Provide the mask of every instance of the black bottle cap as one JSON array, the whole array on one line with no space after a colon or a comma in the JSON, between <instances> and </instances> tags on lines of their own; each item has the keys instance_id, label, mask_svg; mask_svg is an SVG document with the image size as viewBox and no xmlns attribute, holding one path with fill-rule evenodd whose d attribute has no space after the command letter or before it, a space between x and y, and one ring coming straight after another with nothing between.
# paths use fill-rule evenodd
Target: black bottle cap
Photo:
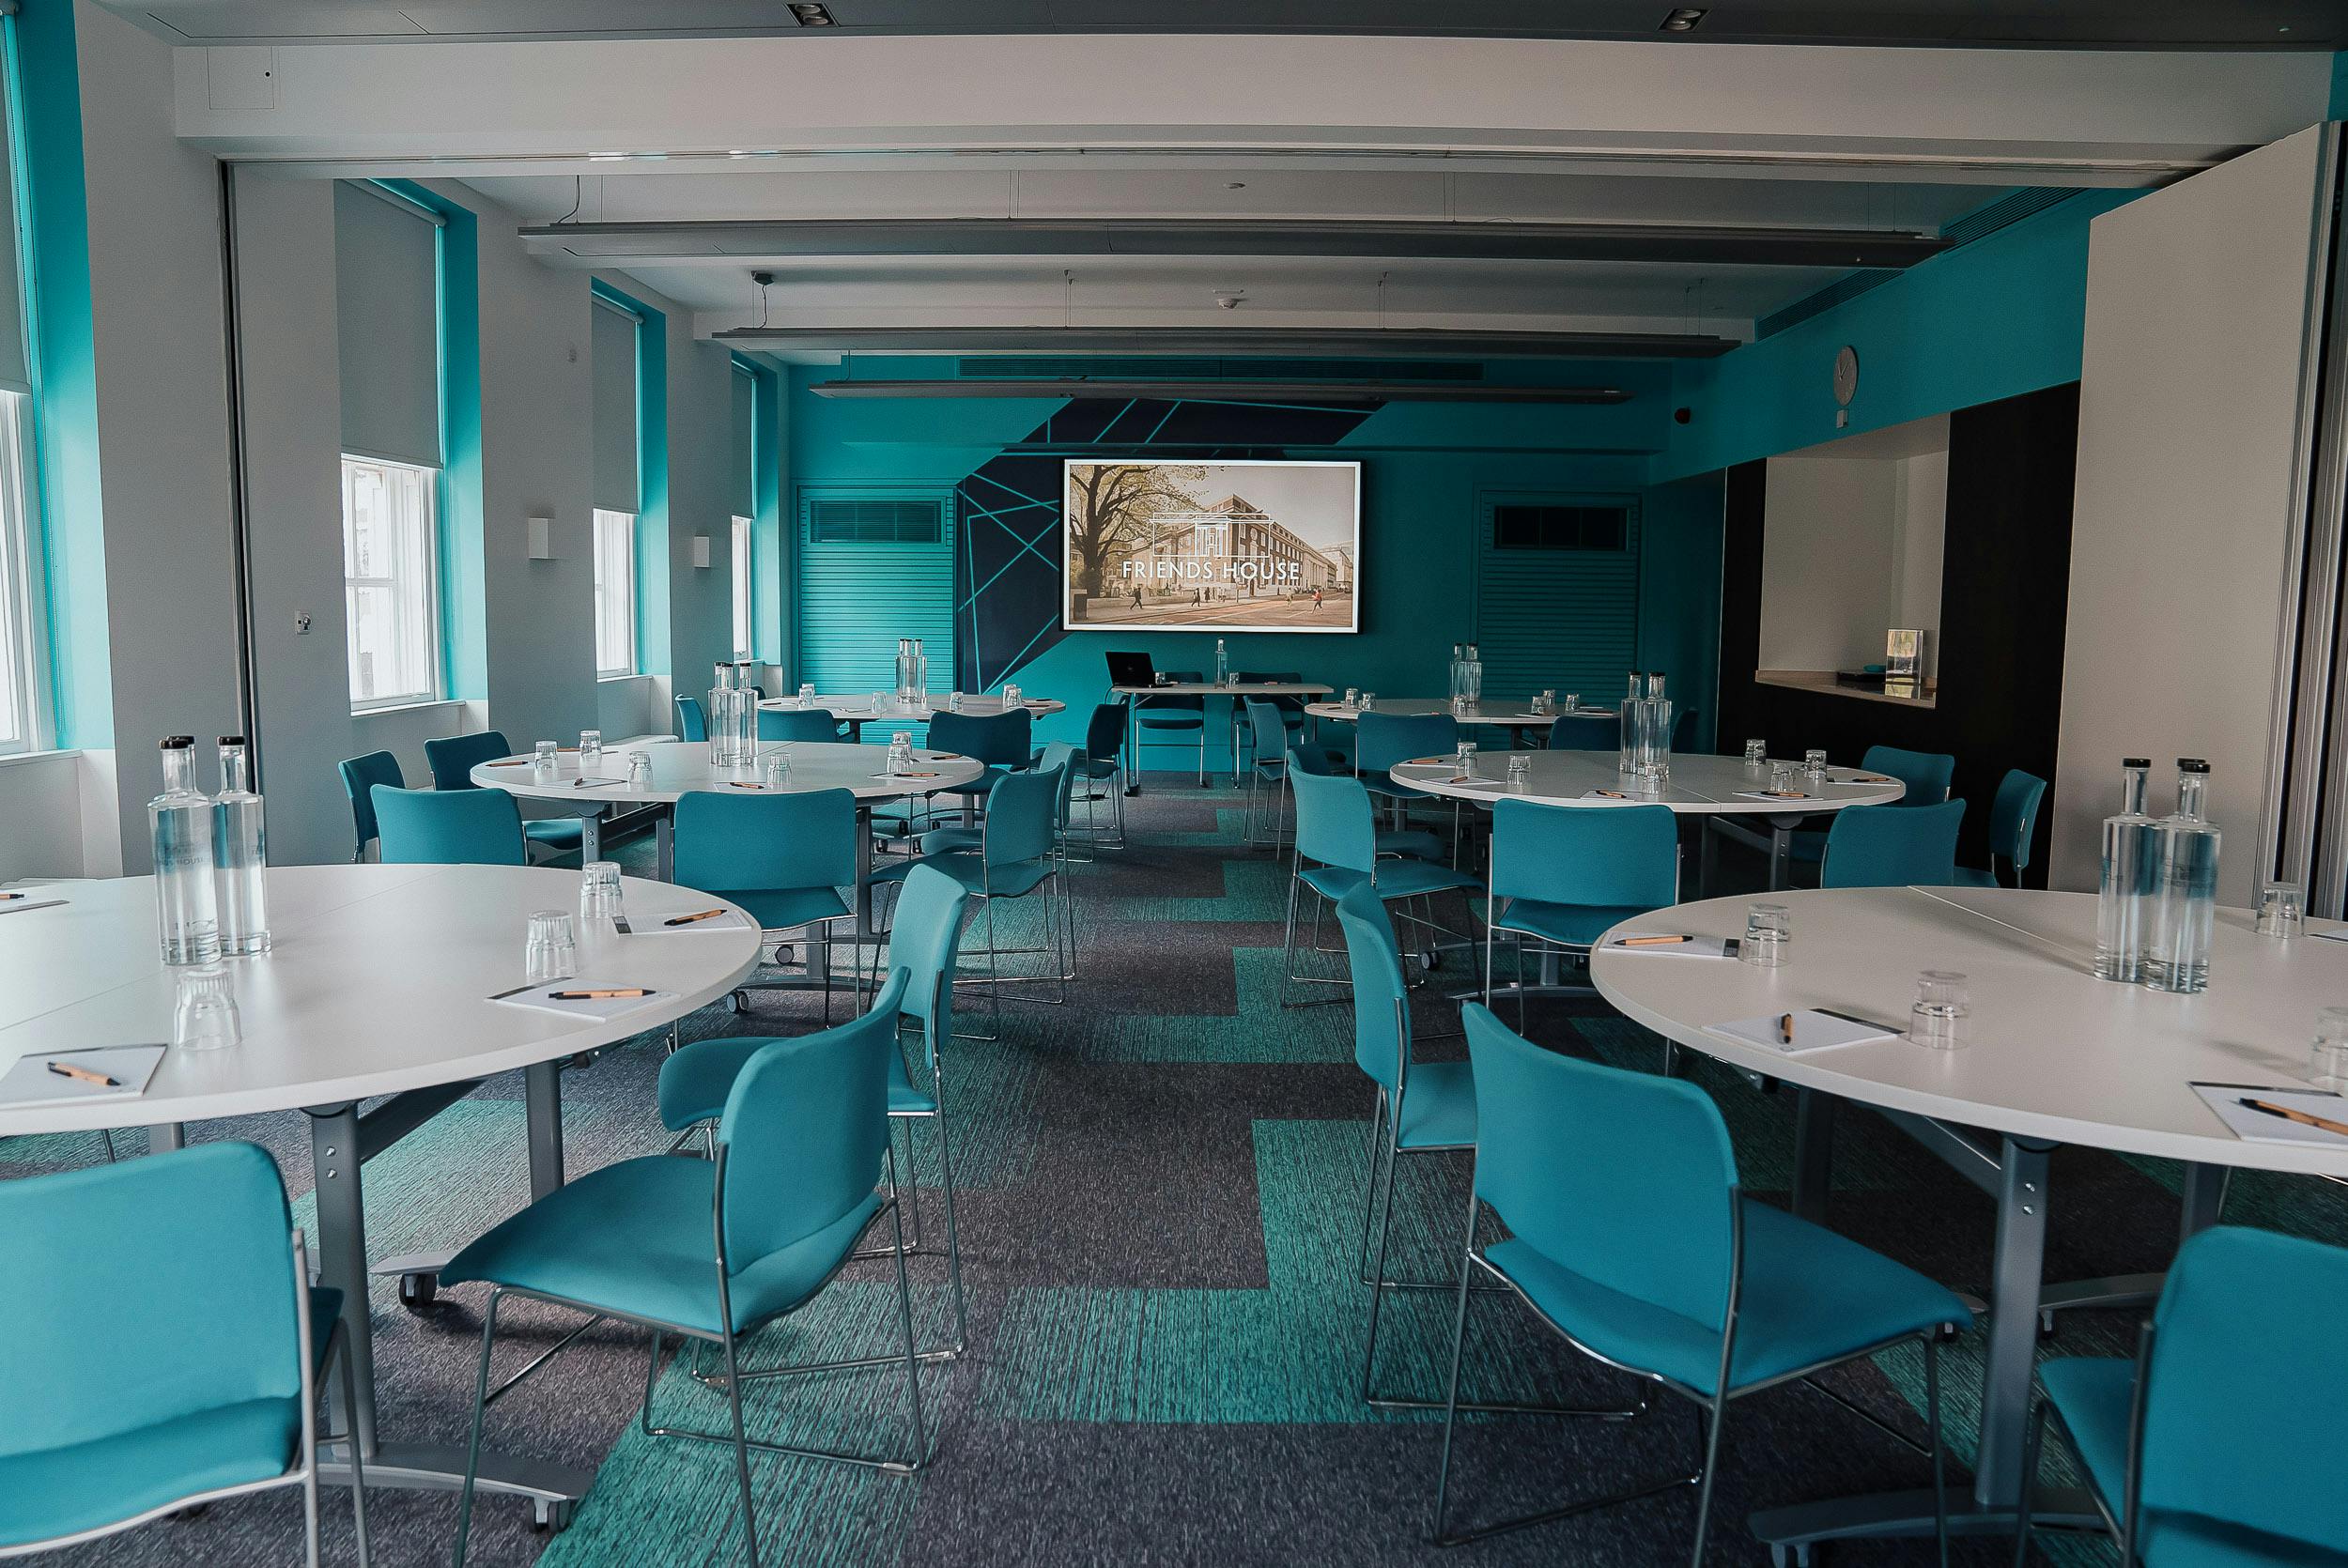
<instances>
[{"instance_id":1,"label":"black bottle cap","mask_svg":"<svg viewBox=\"0 0 2348 1568\"><path fill-rule=\"evenodd\" d=\"M2180 772L2197 774L2206 774L2210 771L2208 762L2202 759L2181 758L2176 761Z\"/></svg>"},{"instance_id":2,"label":"black bottle cap","mask_svg":"<svg viewBox=\"0 0 2348 1568\"><path fill-rule=\"evenodd\" d=\"M2135 757L2123 758L2123 768L2150 768L2152 764L2150 758Z\"/></svg>"},{"instance_id":3,"label":"black bottle cap","mask_svg":"<svg viewBox=\"0 0 2348 1568\"><path fill-rule=\"evenodd\" d=\"M186 735L164 737L160 744L160 749L181 749L192 748L194 737Z\"/></svg>"},{"instance_id":4,"label":"black bottle cap","mask_svg":"<svg viewBox=\"0 0 2348 1568\"><path fill-rule=\"evenodd\" d=\"M218 736L217 745L224 746L242 746L247 744L246 737L240 734L230 734Z\"/></svg>"}]
</instances>

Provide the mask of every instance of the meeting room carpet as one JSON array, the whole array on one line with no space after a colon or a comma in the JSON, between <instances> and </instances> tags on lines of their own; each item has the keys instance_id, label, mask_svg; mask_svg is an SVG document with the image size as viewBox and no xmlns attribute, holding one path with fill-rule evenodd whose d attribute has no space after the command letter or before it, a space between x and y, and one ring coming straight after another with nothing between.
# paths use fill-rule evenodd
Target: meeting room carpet
<instances>
[{"instance_id":1,"label":"meeting room carpet","mask_svg":"<svg viewBox=\"0 0 2348 1568\"><path fill-rule=\"evenodd\" d=\"M970 1315L968 1354L923 1375L934 1462L911 1480L780 1457L752 1459L765 1560L780 1564L1530 1563L1659 1564L1686 1560L1694 1499L1685 1490L1444 1553L1425 1542L1440 1418L1372 1411L1360 1398L1368 1290L1356 1278L1370 1088L1352 1064L1350 1007L1276 1006L1286 864L1241 845L1235 792L1166 775L1131 804L1131 845L1074 868L1081 973L1065 1006L1007 1003L998 1041L956 1044L948 1067ZM733 1459L725 1448L646 1437L634 1425L646 1377L644 1335L603 1324L491 1411L489 1443L597 1471L566 1531L533 1534L523 1505L484 1499L471 1560L484 1563L716 1565L741 1560ZM1753 1508L1927 1483L1924 1460L1815 1390L1794 1384L1736 1405L1729 1419L1714 1524L1714 1562L1763 1560L1741 1521ZM493 1080L367 1168L371 1247L378 1256L459 1242L523 1203L526 1182L518 1076ZM1689 1408L1666 1394L1636 1422L1500 1417L1463 1422L1453 1495L1462 1518L1492 1518L1683 1469L1696 1430ZM1987 1279L1994 1215L1985 1196L1877 1118L1853 1111L1840 1122L1832 1225L1976 1295ZM2054 1166L2050 1280L2159 1268L2175 1238L2174 1171L2156 1163L2068 1150ZM484 1291L467 1286L411 1314L383 1280L375 1294L382 1433L408 1440L462 1442L468 1421ZM1635 1386L1538 1332L1506 1297L1475 1299L1465 1379L1471 1392L1611 1407L1635 1399ZM749 1402L753 1435L898 1453L907 1441L901 1370L765 1380ZM49 1560L96 1564L247 1564L298 1560L299 1503L291 1493L234 1501ZM565 1076L564 1126L571 1171L664 1149L652 1095L665 1040L647 1035ZM863 1263L807 1311L751 1342L751 1364L888 1351L896 1334L893 1275ZM1408 1161L1396 1203L1395 1273L1431 1280L1457 1260L1467 1161L1444 1155ZM1791 1099L1700 1063L1693 1072L1725 1111L1748 1192L1782 1202L1791 1160ZM1390 1295L1376 1375L1383 1391L1439 1394L1453 1298L1447 1291ZM2348 1241L2348 1193L2321 1182L2247 1176L2235 1182L2227 1218ZM1652 1071L1660 1042L1589 999L1536 1003L1529 1032L1551 1047ZM456 1509L448 1493L371 1492L375 1560L391 1568L447 1561ZM1921 1357L1910 1349L1831 1376L1833 1391L1913 1439L1923 1436ZM745 1019L719 1006L686 1021L687 1037L806 1031L815 1019L811 997L764 992ZM1952 1348L1946 1364L1953 1487L1966 1483L1979 1373L1977 1333ZM306 1217L311 1157L296 1116L205 1126L194 1136L253 1138L273 1150ZM936 1190L928 1187L915 1282L928 1344L950 1332ZM0 1179L103 1159L95 1136L0 1140ZM564 1314L519 1304L501 1314L501 1375L576 1325ZM655 1390L660 1420L719 1428L725 1406L670 1360ZM2134 1343L2124 1314L2069 1317L2052 1353L2118 1353ZM1416 997L1420 1031L1457 1030L1455 959ZM347 1494L327 1490L328 1561L353 1560ZM1854 1543L1848 1561L1928 1562L1929 1543ZM1959 1562L2005 1561L2009 1544L1960 1543ZM2065 1562L2108 1560L2085 1543L2056 1545ZM934 1148L923 1133L919 1167L934 1182Z\"/></svg>"}]
</instances>

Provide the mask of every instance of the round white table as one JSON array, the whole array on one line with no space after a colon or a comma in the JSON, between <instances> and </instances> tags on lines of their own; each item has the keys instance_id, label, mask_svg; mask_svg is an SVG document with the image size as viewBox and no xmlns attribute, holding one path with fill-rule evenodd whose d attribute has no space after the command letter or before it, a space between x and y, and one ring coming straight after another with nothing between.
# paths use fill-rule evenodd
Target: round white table
<instances>
[{"instance_id":1,"label":"round white table","mask_svg":"<svg viewBox=\"0 0 2348 1568\"><path fill-rule=\"evenodd\" d=\"M533 1198L563 1182L559 1068L564 1060L670 1022L729 993L757 964L755 929L643 935L647 923L723 901L664 883L624 878L624 907L636 934L580 932L580 981L648 986L673 995L614 1020L568 1017L491 1000L521 984L527 916L537 909L577 909L579 873L541 868L357 864L273 868L267 873L273 951L226 962L240 1017L241 1043L221 1051L166 1051L144 1094L0 1108L0 1136L146 1126L151 1148L178 1147L187 1122L301 1110L309 1118L315 1165L320 1278L344 1292L343 1317L353 1359L357 1409L348 1413L374 1484L449 1487L462 1480L462 1447L379 1442L376 1429L362 1166L497 1072L525 1073L528 1161ZM39 893L65 902L0 916L0 1070L24 1054L169 1039L177 974L160 961L151 877L65 884ZM482 1483L533 1499L541 1519L557 1519L593 1478L567 1466L484 1453ZM435 1272L440 1257L389 1260L380 1272Z\"/></svg>"},{"instance_id":2,"label":"round white table","mask_svg":"<svg viewBox=\"0 0 2348 1568\"><path fill-rule=\"evenodd\" d=\"M891 697L877 704L872 692L854 696L819 694L806 703L796 696L762 699L761 710L780 712L821 711L849 725L851 736L859 736L864 724L924 726L936 715L951 711L972 717L996 716L1013 708L999 696L965 694L959 710L950 710L946 699L933 696L928 706L906 705ZM1024 698L1018 705L1039 717L1065 711L1066 703L1058 699Z\"/></svg>"},{"instance_id":3,"label":"round white table","mask_svg":"<svg viewBox=\"0 0 2348 1568\"><path fill-rule=\"evenodd\" d=\"M2186 1161L2183 1230L2186 1235L2216 1222L2227 1171L2234 1166L2348 1177L2348 1146L2249 1142L2237 1137L2193 1090L2193 1083L2303 1089L2317 1008L2348 998L2348 945L2310 936L2286 942L2256 936L2248 911L2220 912L2207 992L2186 997L2098 980L2093 973L2097 902L2093 895L1979 888L1877 888L1778 894L1790 912L1789 961L1773 971L1727 961L1656 956L1602 945L1630 930L1738 935L1750 899L1723 899L1682 905L1623 924L1596 948L1590 973L1600 994L1626 1015L1675 1042L1799 1090L1794 1211L1823 1220L1831 1164L1831 1108L1846 1099L1874 1107L1988 1192L2000 1205L1979 1452L1972 1497L1953 1506L1952 1528L1979 1534L2009 1530L2023 1482L2021 1460L2039 1315L2061 1306L2130 1303L2157 1289L2156 1276L2087 1282L2043 1291L2048 1153L2067 1143ZM1933 1050L1899 1038L1787 1055L1717 1038L1706 1026L1813 1006L1905 1028L1918 974L1928 968L1965 973L1971 1005L1961 1050ZM1756 1514L1753 1528L1781 1556L1829 1539L1932 1531L1929 1491L1818 1502ZM2093 1523L2092 1506L2074 1494L2037 1504L2041 1518Z\"/></svg>"},{"instance_id":4,"label":"round white table","mask_svg":"<svg viewBox=\"0 0 2348 1568\"><path fill-rule=\"evenodd\" d=\"M1619 715L1612 709L1582 707L1569 712L1536 713L1527 705L1485 701L1463 715L1455 715L1461 725L1505 727L1514 731L1547 730L1559 716L1614 719ZM1350 707L1341 701L1320 701L1307 704L1305 711L1314 717L1347 723L1356 722L1364 711L1400 716L1423 716L1453 714L1450 704L1445 699L1378 698L1366 708Z\"/></svg>"},{"instance_id":5,"label":"round white table","mask_svg":"<svg viewBox=\"0 0 2348 1568\"><path fill-rule=\"evenodd\" d=\"M1608 751L1531 750L1529 777L1522 787L1507 781L1507 754L1481 749L1469 775L1460 775L1450 759L1398 764L1388 771L1394 779L1433 794L1490 807L1504 797L1572 808L1661 804L1680 817L1756 817L1770 828L1770 887L1787 886L1793 832L1806 817L1835 812L1851 806L1897 802L1906 790L1898 780L1846 768L1831 768L1821 781L1798 772L1795 798L1771 797L1768 769L1750 768L1742 759L1702 754L1673 754L1668 780L1661 789L1639 791L1618 772L1618 753Z\"/></svg>"}]
</instances>

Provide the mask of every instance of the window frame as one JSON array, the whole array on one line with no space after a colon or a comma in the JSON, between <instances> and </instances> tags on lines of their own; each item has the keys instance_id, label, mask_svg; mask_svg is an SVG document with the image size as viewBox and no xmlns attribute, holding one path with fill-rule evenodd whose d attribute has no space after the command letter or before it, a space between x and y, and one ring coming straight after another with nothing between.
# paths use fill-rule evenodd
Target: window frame
<instances>
[{"instance_id":1,"label":"window frame","mask_svg":"<svg viewBox=\"0 0 2348 1568\"><path fill-rule=\"evenodd\" d=\"M598 681L629 678L642 674L639 619L638 547L641 515L594 507L592 550L595 672ZM608 521L615 521L624 527L624 546L617 554L624 570L623 585L627 598L620 623L626 629L626 665L608 668L604 662L603 636L606 619L605 531Z\"/></svg>"},{"instance_id":2,"label":"window frame","mask_svg":"<svg viewBox=\"0 0 2348 1568\"><path fill-rule=\"evenodd\" d=\"M751 575L755 553L753 519L737 514L730 517L730 560L734 652L736 663L753 661L755 656L754 606Z\"/></svg>"},{"instance_id":3,"label":"window frame","mask_svg":"<svg viewBox=\"0 0 2348 1568\"><path fill-rule=\"evenodd\" d=\"M21 714L23 732L15 738L0 736L0 756L26 755L53 749L56 732L51 682L43 542L37 488L29 459L36 449L32 435L32 397L21 392L0 392L7 404L0 410L0 635L7 635L16 677L10 699Z\"/></svg>"},{"instance_id":4,"label":"window frame","mask_svg":"<svg viewBox=\"0 0 2348 1568\"><path fill-rule=\"evenodd\" d=\"M356 578L350 573L353 517L350 502L353 466L413 474L423 515L419 536L421 556L424 684L421 688L365 699L350 694L350 712L356 715L439 702L447 699L440 551L440 489L444 470L426 466L344 452L340 463L346 625L347 687L355 687L358 674L352 594L357 588L379 584L399 592L397 576Z\"/></svg>"}]
</instances>

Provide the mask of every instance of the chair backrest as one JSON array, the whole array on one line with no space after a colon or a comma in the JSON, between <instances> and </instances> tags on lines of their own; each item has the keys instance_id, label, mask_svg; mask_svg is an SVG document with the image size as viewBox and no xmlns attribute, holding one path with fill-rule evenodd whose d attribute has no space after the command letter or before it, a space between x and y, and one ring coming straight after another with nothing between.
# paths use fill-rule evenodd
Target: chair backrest
<instances>
[{"instance_id":1,"label":"chair backrest","mask_svg":"<svg viewBox=\"0 0 2348 1568\"><path fill-rule=\"evenodd\" d=\"M787 710L760 708L757 717L757 732L760 740L781 742L826 742L838 740L840 736L838 721L827 712L820 710Z\"/></svg>"},{"instance_id":2,"label":"chair backrest","mask_svg":"<svg viewBox=\"0 0 2348 1568\"><path fill-rule=\"evenodd\" d=\"M298 1446L301 1365L290 1217L277 1169L264 1151L248 1142L211 1142L151 1157L0 1182L0 1248L10 1282L0 1296L0 1458L69 1448L177 1418L264 1399L285 1400L288 1461Z\"/></svg>"},{"instance_id":3,"label":"chair backrest","mask_svg":"<svg viewBox=\"0 0 2348 1568\"><path fill-rule=\"evenodd\" d=\"M1955 758L1946 754L1926 754L1886 746L1871 746L1863 755L1861 767L1870 772L1889 775L1900 780L1907 789L1898 805L1905 807L1934 806L1948 800Z\"/></svg>"},{"instance_id":4,"label":"chair backrest","mask_svg":"<svg viewBox=\"0 0 2348 1568\"><path fill-rule=\"evenodd\" d=\"M999 777L989 793L983 828L982 861L987 868L1030 863L1052 852L1064 808L1063 802L1069 769L1062 767L1007 773Z\"/></svg>"},{"instance_id":5,"label":"chair backrest","mask_svg":"<svg viewBox=\"0 0 2348 1568\"><path fill-rule=\"evenodd\" d=\"M2238 1561L2323 1561L2317 1553L2289 1551L2284 1543L2307 1543L2333 1555L2348 1553L2348 1499L2339 1481L2348 1455L2348 1428L2337 1418L2348 1392L2348 1366L2334 1338L2340 1302L2348 1299L2348 1250L2242 1226L2217 1226L2190 1238L2174 1256L2157 1306L2144 1398L2139 1500L2147 1521L2142 1545L2149 1568L2160 1568L2159 1514L2189 1514L2277 1537L2266 1552L2244 1551Z\"/></svg>"},{"instance_id":6,"label":"chair backrest","mask_svg":"<svg viewBox=\"0 0 2348 1568\"><path fill-rule=\"evenodd\" d=\"M470 734L426 740L424 748L435 789L442 791L457 791L476 788L470 776L473 767L512 755L509 744L502 730L490 730Z\"/></svg>"},{"instance_id":7,"label":"chair backrest","mask_svg":"<svg viewBox=\"0 0 2348 1568\"><path fill-rule=\"evenodd\" d=\"M708 738L705 715L700 699L691 696L679 694L673 699L677 711L680 739L687 742L705 742Z\"/></svg>"},{"instance_id":8,"label":"chair backrest","mask_svg":"<svg viewBox=\"0 0 2348 1568\"><path fill-rule=\"evenodd\" d=\"M1935 806L1914 808L1892 806L1856 806L1838 811L1827 837L1820 879L1822 888L1950 884L1955 881L1955 846L1964 811L1963 801L1946 801Z\"/></svg>"},{"instance_id":9,"label":"chair backrest","mask_svg":"<svg viewBox=\"0 0 2348 1568\"><path fill-rule=\"evenodd\" d=\"M730 1088L716 1136L725 1162L718 1198L719 1233L731 1271L739 1276L774 1253L838 1223L870 1197L888 1143L887 1110L889 1054L897 1050L898 1017L908 976L899 968L862 1018L814 1034L774 1040L750 1056Z\"/></svg>"},{"instance_id":10,"label":"chair backrest","mask_svg":"<svg viewBox=\"0 0 2348 1568\"><path fill-rule=\"evenodd\" d=\"M1723 1329L1733 1284L1738 1176L1722 1114L1704 1091L1686 1080L1615 1068L1537 1046L1510 1030L1478 1002L1462 1007L1477 1109L1475 1193L1498 1213L1516 1237L1561 1267L1616 1292L1678 1314L1716 1332Z\"/></svg>"},{"instance_id":11,"label":"chair backrest","mask_svg":"<svg viewBox=\"0 0 2348 1568\"><path fill-rule=\"evenodd\" d=\"M930 866L916 864L904 876L891 916L888 963L909 976L903 1011L928 1023L928 1047L932 1054L950 1030L952 980L957 967L960 931L969 898L967 890L952 878Z\"/></svg>"},{"instance_id":12,"label":"chair backrest","mask_svg":"<svg viewBox=\"0 0 2348 1568\"><path fill-rule=\"evenodd\" d=\"M1564 715L1552 720L1547 744L1550 749L1618 751L1620 744L1620 720L1616 715Z\"/></svg>"},{"instance_id":13,"label":"chair backrest","mask_svg":"<svg viewBox=\"0 0 2348 1568\"><path fill-rule=\"evenodd\" d=\"M1027 765L1033 749L1031 711L1024 707L1001 714L983 715L948 712L932 713L928 727L928 738L931 748L958 753L993 767L1019 768Z\"/></svg>"},{"instance_id":14,"label":"chair backrest","mask_svg":"<svg viewBox=\"0 0 2348 1568\"><path fill-rule=\"evenodd\" d=\"M1140 721L1146 725L1153 721L1165 723L1167 715L1185 714L1204 714L1205 699L1199 695L1175 696L1152 695L1143 701L1137 712ZM1172 684L1198 684L1204 681L1203 672L1196 670L1163 670L1155 672Z\"/></svg>"},{"instance_id":15,"label":"chair backrest","mask_svg":"<svg viewBox=\"0 0 2348 1568\"><path fill-rule=\"evenodd\" d=\"M857 821L854 795L845 788L800 792L739 792L692 790L680 797L673 811L672 872L676 884L716 893L792 891L853 885L856 878Z\"/></svg>"},{"instance_id":16,"label":"chair backrest","mask_svg":"<svg viewBox=\"0 0 2348 1568\"><path fill-rule=\"evenodd\" d=\"M1127 732L1127 707L1123 701L1099 703L1093 711L1088 723L1083 750L1089 759L1098 761L1114 761L1121 752Z\"/></svg>"},{"instance_id":17,"label":"chair backrest","mask_svg":"<svg viewBox=\"0 0 2348 1568\"><path fill-rule=\"evenodd\" d=\"M1287 753L1291 774L1304 773L1321 776L1349 776L1339 763L1331 758L1324 749L1295 745L1289 747Z\"/></svg>"},{"instance_id":18,"label":"chair backrest","mask_svg":"<svg viewBox=\"0 0 2348 1568\"><path fill-rule=\"evenodd\" d=\"M358 853L362 853L378 836L378 825L371 794L373 786L379 783L397 788L404 787L404 775L394 754L380 750L340 762L339 770L352 810Z\"/></svg>"},{"instance_id":19,"label":"chair backrest","mask_svg":"<svg viewBox=\"0 0 2348 1568\"><path fill-rule=\"evenodd\" d=\"M1056 819L1058 827L1066 828L1069 824L1079 748L1065 741L1046 742L1035 754L1030 766L1036 771L1058 771L1060 776Z\"/></svg>"},{"instance_id":20,"label":"chair backrest","mask_svg":"<svg viewBox=\"0 0 2348 1568\"><path fill-rule=\"evenodd\" d=\"M1263 671L1235 671L1235 680L1242 684L1301 684L1304 679L1302 672L1293 670ZM1304 698L1291 694L1274 694L1270 697L1257 699L1268 701L1285 718L1290 715L1301 715L1305 705Z\"/></svg>"},{"instance_id":21,"label":"chair backrest","mask_svg":"<svg viewBox=\"0 0 2348 1568\"><path fill-rule=\"evenodd\" d=\"M1337 915L1349 956L1355 1029L1355 1060L1360 1068L1393 1096L1401 1092L1411 1038L1407 1006L1400 1005L1407 996L1406 979L1391 917L1372 884L1355 885L1336 902Z\"/></svg>"},{"instance_id":22,"label":"chair backrest","mask_svg":"<svg viewBox=\"0 0 2348 1568\"><path fill-rule=\"evenodd\" d=\"M1449 714L1402 715L1365 711L1357 720L1357 766L1363 774L1381 776L1397 763L1424 756L1450 756L1457 748L1459 726Z\"/></svg>"},{"instance_id":23,"label":"chair backrest","mask_svg":"<svg viewBox=\"0 0 2348 1568\"><path fill-rule=\"evenodd\" d=\"M1280 708L1272 702L1261 699L1248 698L1244 702L1256 760L1266 764L1277 763L1287 748L1286 722Z\"/></svg>"},{"instance_id":24,"label":"chair backrest","mask_svg":"<svg viewBox=\"0 0 2348 1568\"><path fill-rule=\"evenodd\" d=\"M1673 811L1661 804L1616 807L1556 807L1504 797L1493 804L1490 891L1500 899L1526 898L1583 907L1663 908L1677 901L1677 831Z\"/></svg>"},{"instance_id":25,"label":"chair backrest","mask_svg":"<svg viewBox=\"0 0 2348 1568\"><path fill-rule=\"evenodd\" d=\"M527 854L520 817L514 798L501 791L470 788L453 791L407 789L379 784L371 787L370 796L378 821L380 861L389 864L443 864L527 865Z\"/></svg>"},{"instance_id":26,"label":"chair backrest","mask_svg":"<svg viewBox=\"0 0 2348 1568\"><path fill-rule=\"evenodd\" d=\"M1366 873L1374 872L1376 853L1375 821L1367 791L1359 779L1291 769L1291 787L1295 794L1296 819L1295 844L1298 854L1305 859Z\"/></svg>"},{"instance_id":27,"label":"chair backrest","mask_svg":"<svg viewBox=\"0 0 2348 1568\"><path fill-rule=\"evenodd\" d=\"M1991 853L2005 856L2017 873L2030 865L2035 823L2047 787L2047 780L2016 768L2003 776L1993 801L1989 836Z\"/></svg>"}]
</instances>

